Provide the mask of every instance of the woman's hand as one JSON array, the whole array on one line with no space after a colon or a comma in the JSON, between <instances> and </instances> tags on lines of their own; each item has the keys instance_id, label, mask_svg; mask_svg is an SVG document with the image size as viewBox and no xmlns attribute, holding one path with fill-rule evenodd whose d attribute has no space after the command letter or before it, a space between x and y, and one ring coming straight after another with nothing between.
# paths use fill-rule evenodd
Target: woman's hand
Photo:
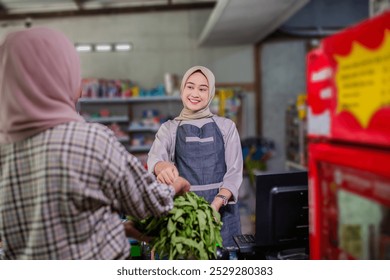
<instances>
[{"instance_id":1,"label":"woman's hand","mask_svg":"<svg viewBox=\"0 0 390 280\"><path fill-rule=\"evenodd\" d=\"M155 169L155 173L157 176L157 181L165 184L172 185L175 180L179 177L179 173L175 165L169 162L165 162L161 161L156 164Z\"/></svg>"},{"instance_id":2,"label":"woman's hand","mask_svg":"<svg viewBox=\"0 0 390 280\"><path fill-rule=\"evenodd\" d=\"M174 181L172 185L174 188L177 196L178 195L182 195L189 191L190 189L190 184L187 180L182 177L177 177Z\"/></svg>"},{"instance_id":3,"label":"woman's hand","mask_svg":"<svg viewBox=\"0 0 390 280\"><path fill-rule=\"evenodd\" d=\"M221 203L223 202L218 202L218 200L214 199L212 203L211 202L211 206L215 211L219 212L219 211L223 204Z\"/></svg>"},{"instance_id":4,"label":"woman's hand","mask_svg":"<svg viewBox=\"0 0 390 280\"><path fill-rule=\"evenodd\" d=\"M224 204L224 200L220 197L216 196L212 202L211 205L212 209L213 207L218 213L220 209ZM231 199L232 195L232 194L228 189L222 188L221 188L218 194L219 195L224 196L227 200L228 201Z\"/></svg>"}]
</instances>

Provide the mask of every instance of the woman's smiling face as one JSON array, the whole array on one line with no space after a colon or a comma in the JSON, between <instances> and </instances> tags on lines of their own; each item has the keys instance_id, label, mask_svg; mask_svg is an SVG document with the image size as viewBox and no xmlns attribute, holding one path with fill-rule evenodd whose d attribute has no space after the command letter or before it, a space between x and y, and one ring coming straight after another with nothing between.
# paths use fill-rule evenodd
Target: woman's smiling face
<instances>
[{"instance_id":1,"label":"woman's smiling face","mask_svg":"<svg viewBox=\"0 0 390 280\"><path fill-rule=\"evenodd\" d=\"M208 81L204 75L200 72L196 72L191 74L187 80L182 93L182 100L186 108L192 111L198 111L206 107L208 103L209 99L209 88Z\"/></svg>"}]
</instances>

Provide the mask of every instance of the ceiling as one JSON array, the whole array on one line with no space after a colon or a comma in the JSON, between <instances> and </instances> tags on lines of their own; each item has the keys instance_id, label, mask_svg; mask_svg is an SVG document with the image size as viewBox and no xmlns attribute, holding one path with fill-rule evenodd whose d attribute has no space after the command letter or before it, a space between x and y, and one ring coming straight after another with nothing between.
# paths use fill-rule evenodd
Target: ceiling
<instances>
[{"instance_id":1,"label":"ceiling","mask_svg":"<svg viewBox=\"0 0 390 280\"><path fill-rule=\"evenodd\" d=\"M255 44L263 39L268 35L274 31L288 19L311 0L219 0L212 13L199 39L199 44L204 46L221 45Z\"/></svg>"},{"instance_id":2,"label":"ceiling","mask_svg":"<svg viewBox=\"0 0 390 280\"><path fill-rule=\"evenodd\" d=\"M20 19L24 17L42 18L72 16L95 15L103 14L124 13L141 12L182 9L213 8L218 0L0 0L0 20L5 19Z\"/></svg>"},{"instance_id":3,"label":"ceiling","mask_svg":"<svg viewBox=\"0 0 390 280\"><path fill-rule=\"evenodd\" d=\"M81 16L111 14L181 10L206 9L212 9L211 14L199 38L199 46L214 46L248 44L255 44L274 31L291 16L311 0L0 0L0 21L17 19L65 17L70 16Z\"/></svg>"}]
</instances>

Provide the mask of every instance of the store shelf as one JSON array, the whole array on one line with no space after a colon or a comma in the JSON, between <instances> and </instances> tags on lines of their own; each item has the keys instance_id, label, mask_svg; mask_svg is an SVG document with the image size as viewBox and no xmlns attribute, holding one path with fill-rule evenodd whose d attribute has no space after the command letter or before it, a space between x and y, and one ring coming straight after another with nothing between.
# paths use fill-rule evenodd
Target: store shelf
<instances>
[{"instance_id":1,"label":"store shelf","mask_svg":"<svg viewBox=\"0 0 390 280\"><path fill-rule=\"evenodd\" d=\"M89 104L100 104L104 103L107 104L111 104L122 103L127 102L128 98L80 98L78 101L78 103Z\"/></svg>"},{"instance_id":2,"label":"store shelf","mask_svg":"<svg viewBox=\"0 0 390 280\"><path fill-rule=\"evenodd\" d=\"M138 103L159 102L177 101L181 101L181 100L180 96L151 96L149 97L142 97L120 98L80 98L78 102L80 103L87 104L108 104L127 103Z\"/></svg>"},{"instance_id":3,"label":"store shelf","mask_svg":"<svg viewBox=\"0 0 390 280\"><path fill-rule=\"evenodd\" d=\"M117 138L119 142L128 142L130 138L128 137L130 136L119 136L121 137L117 137Z\"/></svg>"},{"instance_id":4,"label":"store shelf","mask_svg":"<svg viewBox=\"0 0 390 280\"><path fill-rule=\"evenodd\" d=\"M119 130L121 133L116 132L117 135L128 134L117 138L126 148L131 153L137 154L137 157L142 158L148 153L151 147L150 143L154 141L154 136L158 130L160 125L158 121L155 120L154 111L163 112L163 115L167 114L178 115L181 109L181 98L178 96L145 96L141 97L121 98L81 98L77 105L80 112L85 115L86 122L95 122L105 124L113 130ZM101 114L102 110L108 111L112 115L118 115L107 117L92 117L92 116ZM145 109L151 111L150 114L144 114ZM115 129L112 128L115 124Z\"/></svg>"},{"instance_id":5,"label":"store shelf","mask_svg":"<svg viewBox=\"0 0 390 280\"><path fill-rule=\"evenodd\" d=\"M296 169L294 164L296 164L304 167L307 163L307 122L304 116L300 110L297 109L299 108L298 104L302 104L303 95L298 97L296 103L291 103L287 108L285 114L285 136L286 158L287 162L289 162L286 166ZM303 170L298 165L298 170ZM300 106L305 108L303 105Z\"/></svg>"},{"instance_id":6,"label":"store shelf","mask_svg":"<svg viewBox=\"0 0 390 280\"><path fill-rule=\"evenodd\" d=\"M128 98L127 101L129 103L141 103L154 102L158 102L177 101L181 101L181 98L178 96L153 96L149 97L138 97Z\"/></svg>"},{"instance_id":7,"label":"store shelf","mask_svg":"<svg viewBox=\"0 0 390 280\"><path fill-rule=\"evenodd\" d=\"M291 170L302 171L306 171L307 169L307 167L295 162L291 161L286 161L285 163L286 169Z\"/></svg>"},{"instance_id":8,"label":"store shelf","mask_svg":"<svg viewBox=\"0 0 390 280\"><path fill-rule=\"evenodd\" d=\"M144 126L131 124L128 128L128 130L126 131L133 133L138 133L147 132L156 133L158 131L159 127L153 126Z\"/></svg>"},{"instance_id":9,"label":"store shelf","mask_svg":"<svg viewBox=\"0 0 390 280\"><path fill-rule=\"evenodd\" d=\"M145 153L149 152L149 151L151 147L151 145L145 145L141 146L128 146L126 147L129 152L134 153Z\"/></svg>"},{"instance_id":10,"label":"store shelf","mask_svg":"<svg viewBox=\"0 0 390 280\"><path fill-rule=\"evenodd\" d=\"M129 120L130 119L126 116L113 116L111 117L89 117L84 119L88 122L108 123L121 122L128 122Z\"/></svg>"}]
</instances>

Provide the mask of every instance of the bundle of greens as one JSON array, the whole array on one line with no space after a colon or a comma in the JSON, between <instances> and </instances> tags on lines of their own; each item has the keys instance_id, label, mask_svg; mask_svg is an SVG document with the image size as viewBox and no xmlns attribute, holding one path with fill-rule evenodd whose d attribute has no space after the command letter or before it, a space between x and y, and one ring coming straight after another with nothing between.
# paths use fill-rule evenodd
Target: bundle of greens
<instances>
[{"instance_id":1,"label":"bundle of greens","mask_svg":"<svg viewBox=\"0 0 390 280\"><path fill-rule=\"evenodd\" d=\"M206 200L192 192L188 192L183 196L176 197L174 201L174 207L166 216L160 217L152 217L139 221L129 217L127 218L133 221L136 228L141 231L144 235L154 237L150 243L151 248L157 253L160 259L166 258L171 259L216 259L217 245L222 245L222 240L220 232L222 225L220 218L220 214L214 210Z\"/></svg>"}]
</instances>

